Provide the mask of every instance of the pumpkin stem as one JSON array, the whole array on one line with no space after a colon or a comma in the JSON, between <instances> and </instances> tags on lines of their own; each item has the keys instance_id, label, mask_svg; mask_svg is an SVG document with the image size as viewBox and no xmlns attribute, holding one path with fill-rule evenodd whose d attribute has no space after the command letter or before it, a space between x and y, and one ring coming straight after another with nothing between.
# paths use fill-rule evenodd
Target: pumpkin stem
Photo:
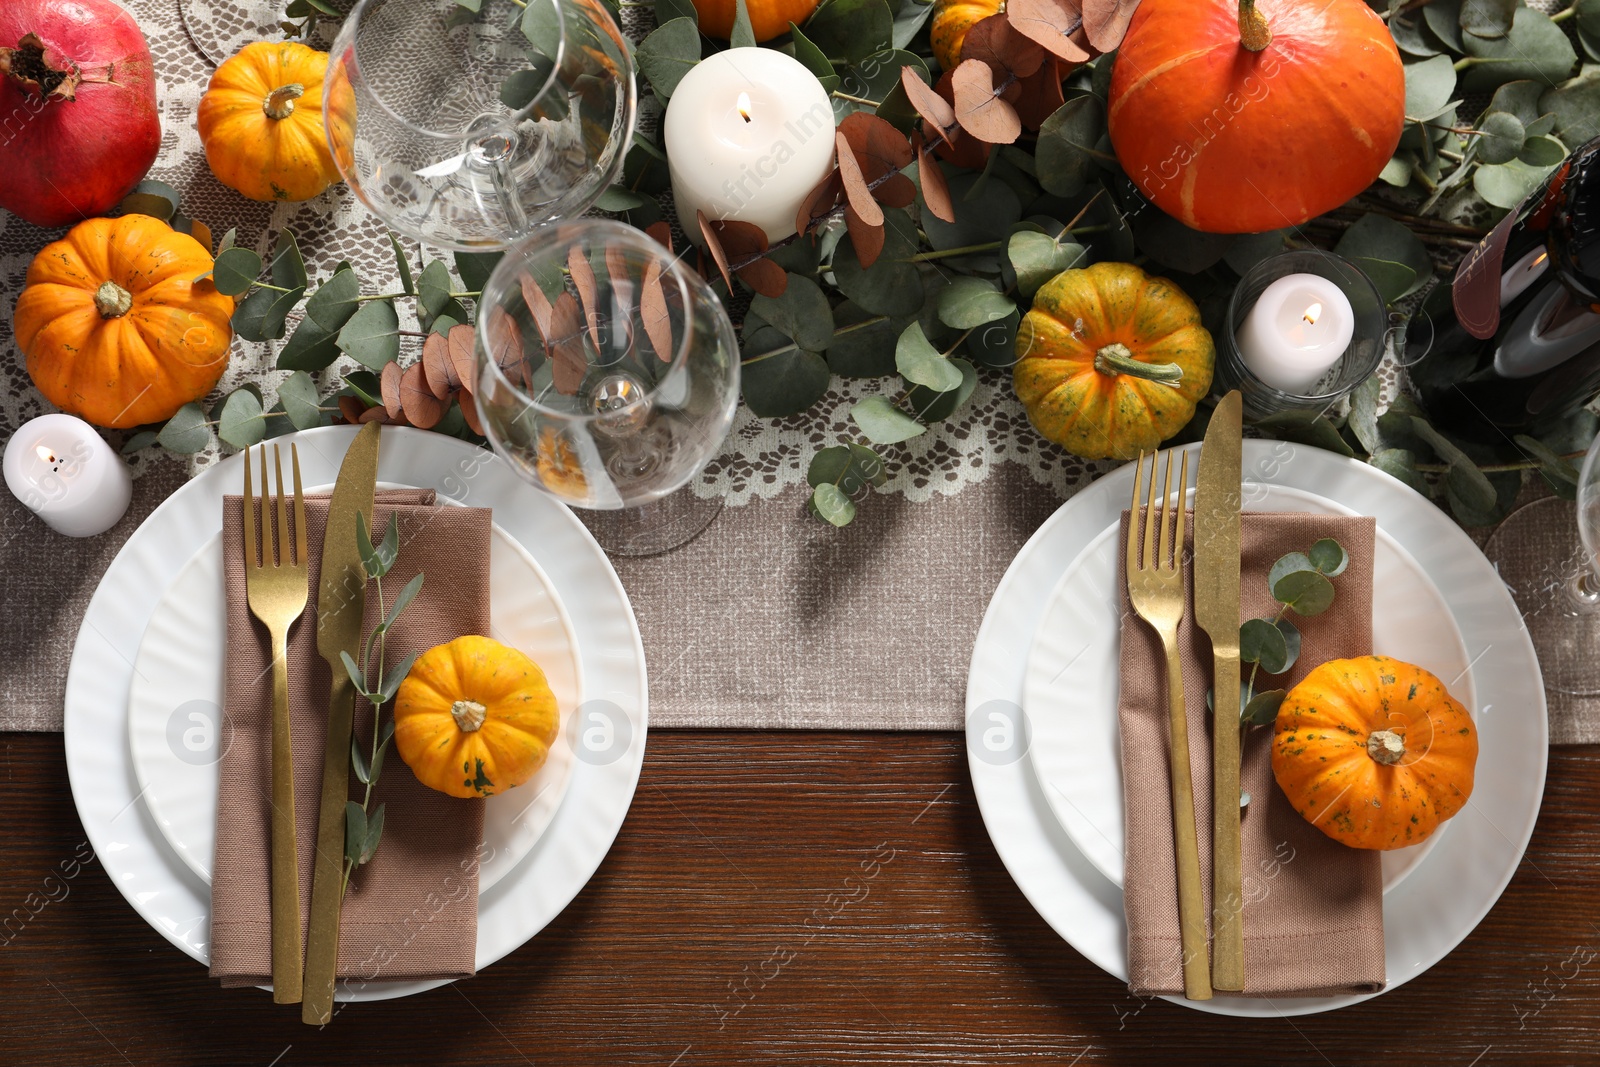
<instances>
[{"instance_id":1,"label":"pumpkin stem","mask_svg":"<svg viewBox=\"0 0 1600 1067\"><path fill-rule=\"evenodd\" d=\"M457 725L464 732L475 732L481 727L486 718L487 707L477 702L463 699L455 701L451 708L451 714Z\"/></svg>"},{"instance_id":2,"label":"pumpkin stem","mask_svg":"<svg viewBox=\"0 0 1600 1067\"><path fill-rule=\"evenodd\" d=\"M292 115L296 107L294 101L305 94L304 84L292 83L276 88L264 101L263 110L268 117L275 120L283 120Z\"/></svg>"},{"instance_id":3,"label":"pumpkin stem","mask_svg":"<svg viewBox=\"0 0 1600 1067\"><path fill-rule=\"evenodd\" d=\"M1101 373L1111 376L1123 374L1175 387L1183 380L1183 368L1177 363L1152 364L1138 360L1124 344L1113 343L1100 348L1096 353L1093 366Z\"/></svg>"},{"instance_id":4,"label":"pumpkin stem","mask_svg":"<svg viewBox=\"0 0 1600 1067\"><path fill-rule=\"evenodd\" d=\"M56 67L47 59L45 45L36 33L28 33L20 39L16 48L0 48L0 72L6 75L25 95L31 94L40 98L56 97L68 102L75 98L76 89L83 79L81 71L76 64L59 56L53 57L64 62L64 67Z\"/></svg>"},{"instance_id":5,"label":"pumpkin stem","mask_svg":"<svg viewBox=\"0 0 1600 1067\"><path fill-rule=\"evenodd\" d=\"M1367 750L1370 757L1377 762L1384 765L1394 765L1404 757L1406 751L1403 736L1391 730L1380 730L1372 733L1367 740Z\"/></svg>"},{"instance_id":6,"label":"pumpkin stem","mask_svg":"<svg viewBox=\"0 0 1600 1067\"><path fill-rule=\"evenodd\" d=\"M94 298L95 307L103 319L112 319L124 316L132 307L132 298L129 292L114 282L108 280L103 283L96 292Z\"/></svg>"},{"instance_id":7,"label":"pumpkin stem","mask_svg":"<svg viewBox=\"0 0 1600 1067\"><path fill-rule=\"evenodd\" d=\"M1272 41L1272 35L1266 16L1256 7L1255 0L1240 0L1238 18L1241 44L1246 49L1253 52L1263 52Z\"/></svg>"}]
</instances>

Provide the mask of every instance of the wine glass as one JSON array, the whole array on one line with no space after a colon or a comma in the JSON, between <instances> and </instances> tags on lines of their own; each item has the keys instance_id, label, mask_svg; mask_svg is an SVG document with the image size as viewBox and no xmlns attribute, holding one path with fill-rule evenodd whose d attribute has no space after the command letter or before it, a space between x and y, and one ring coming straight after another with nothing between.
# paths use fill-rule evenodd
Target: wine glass
<instances>
[{"instance_id":1,"label":"wine glass","mask_svg":"<svg viewBox=\"0 0 1600 1067\"><path fill-rule=\"evenodd\" d=\"M1496 529L1485 550L1516 599L1536 651L1547 690L1577 696L1600 695L1600 440L1598 436L1589 448L1580 472L1576 504L1554 497L1538 499L1514 511Z\"/></svg>"},{"instance_id":2,"label":"wine glass","mask_svg":"<svg viewBox=\"0 0 1600 1067\"><path fill-rule=\"evenodd\" d=\"M324 106L330 148L340 172L361 201L392 229L432 245L461 250L503 249L542 222L580 216L592 206L622 167L635 120L636 84L630 49L600 0L483 0L475 11L452 0L360 0L345 20L331 51Z\"/></svg>"},{"instance_id":3,"label":"wine glass","mask_svg":"<svg viewBox=\"0 0 1600 1067\"><path fill-rule=\"evenodd\" d=\"M730 427L739 393L739 356L736 336L723 306L704 281L652 237L621 223L591 218L541 226L506 253L486 283L478 306L476 410L493 449L533 484L574 507L592 510L584 518L604 548L620 555L651 555L678 546L698 534L722 507L721 497L703 499L684 487L718 453Z\"/></svg>"}]
</instances>

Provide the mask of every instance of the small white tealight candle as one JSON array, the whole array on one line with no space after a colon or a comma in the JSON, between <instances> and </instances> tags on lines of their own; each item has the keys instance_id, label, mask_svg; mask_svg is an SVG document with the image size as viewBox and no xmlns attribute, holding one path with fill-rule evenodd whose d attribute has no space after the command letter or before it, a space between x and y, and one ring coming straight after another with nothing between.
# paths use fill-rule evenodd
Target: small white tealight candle
<instances>
[{"instance_id":1,"label":"small white tealight candle","mask_svg":"<svg viewBox=\"0 0 1600 1067\"><path fill-rule=\"evenodd\" d=\"M1347 297L1332 280L1313 274L1303 273L1285 276L1266 287L1236 334L1238 349L1245 364L1261 381L1285 393L1305 395L1342 356L1354 336L1354 313Z\"/></svg>"},{"instance_id":2,"label":"small white tealight candle","mask_svg":"<svg viewBox=\"0 0 1600 1067\"><path fill-rule=\"evenodd\" d=\"M693 67L674 90L662 126L678 219L694 242L703 243L695 217L700 210L711 220L736 220L757 224L774 243L795 233L795 217L806 196L832 169L835 125L829 95L815 76L793 57L769 48L734 48L711 55Z\"/></svg>"},{"instance_id":3,"label":"small white tealight candle","mask_svg":"<svg viewBox=\"0 0 1600 1067\"><path fill-rule=\"evenodd\" d=\"M9 490L29 509L57 532L74 537L92 536L108 530L124 515L131 500L132 484L130 469L90 425L82 420L66 414L47 414L25 424L14 433L6 445L3 462L4 477Z\"/></svg>"}]
</instances>

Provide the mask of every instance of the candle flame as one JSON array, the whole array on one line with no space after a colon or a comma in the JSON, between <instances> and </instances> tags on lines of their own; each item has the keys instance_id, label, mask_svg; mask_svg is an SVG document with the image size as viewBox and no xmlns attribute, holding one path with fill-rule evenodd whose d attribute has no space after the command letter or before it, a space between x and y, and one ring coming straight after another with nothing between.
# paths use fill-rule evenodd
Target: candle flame
<instances>
[{"instance_id":1,"label":"candle flame","mask_svg":"<svg viewBox=\"0 0 1600 1067\"><path fill-rule=\"evenodd\" d=\"M52 451L46 446L40 445L36 447L36 454L46 463L54 463L56 459Z\"/></svg>"},{"instance_id":2,"label":"candle flame","mask_svg":"<svg viewBox=\"0 0 1600 1067\"><path fill-rule=\"evenodd\" d=\"M751 119L751 102L747 93L741 92L738 97L737 104L737 108L741 116L747 124Z\"/></svg>"},{"instance_id":3,"label":"candle flame","mask_svg":"<svg viewBox=\"0 0 1600 1067\"><path fill-rule=\"evenodd\" d=\"M1304 321L1309 324L1315 324L1323 309L1321 303L1314 303L1308 307L1303 314Z\"/></svg>"}]
</instances>

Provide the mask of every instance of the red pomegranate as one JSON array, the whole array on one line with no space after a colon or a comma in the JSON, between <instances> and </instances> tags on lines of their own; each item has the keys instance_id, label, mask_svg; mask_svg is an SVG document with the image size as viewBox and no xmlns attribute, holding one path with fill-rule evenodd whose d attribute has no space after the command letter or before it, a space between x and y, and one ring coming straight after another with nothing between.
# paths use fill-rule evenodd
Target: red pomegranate
<instances>
[{"instance_id":1,"label":"red pomegranate","mask_svg":"<svg viewBox=\"0 0 1600 1067\"><path fill-rule=\"evenodd\" d=\"M135 187L155 160L161 140L153 65L146 41L133 16L109 0L2 0L0 8L0 147L6 161L4 180L0 182L0 206L39 226L54 227L105 214Z\"/></svg>"},{"instance_id":2,"label":"red pomegranate","mask_svg":"<svg viewBox=\"0 0 1600 1067\"><path fill-rule=\"evenodd\" d=\"M1117 157L1130 179L1161 209L1194 229L1220 233L1248 233L1298 225L1343 203L1371 184L1394 153L1404 125L1405 73L1387 25L1361 0L1187 0L1142 0L1116 57L1109 95L1109 134Z\"/></svg>"}]
</instances>

